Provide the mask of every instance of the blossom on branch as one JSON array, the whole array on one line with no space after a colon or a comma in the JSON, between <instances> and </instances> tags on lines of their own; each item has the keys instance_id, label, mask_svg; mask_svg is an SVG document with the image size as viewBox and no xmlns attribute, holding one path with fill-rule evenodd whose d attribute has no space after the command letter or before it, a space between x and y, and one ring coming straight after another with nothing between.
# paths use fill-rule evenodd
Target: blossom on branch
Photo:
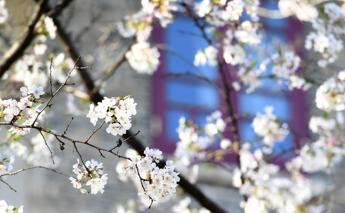
<instances>
[{"instance_id":1,"label":"blossom on branch","mask_svg":"<svg viewBox=\"0 0 345 213\"><path fill-rule=\"evenodd\" d=\"M312 50L320 55L321 59L317 62L320 67L325 67L329 64L335 62L344 46L343 42L342 37L345 33L345 20L345 10L338 5L334 3L327 3L322 6L321 15L317 18L312 20L312 25L315 31L310 33L306 38L305 45L306 50Z\"/></svg>"},{"instance_id":2,"label":"blossom on branch","mask_svg":"<svg viewBox=\"0 0 345 213\"><path fill-rule=\"evenodd\" d=\"M15 124L19 124L24 126L27 125L32 125L34 121L37 121L38 114L41 103L40 97L44 94L42 87L28 86L30 87L22 87L21 90L22 96L19 101L12 99L0 100L0 119L6 122L10 122ZM9 131L17 134L24 135L28 133L30 129L26 128L20 128L13 126Z\"/></svg>"},{"instance_id":3,"label":"blossom on branch","mask_svg":"<svg viewBox=\"0 0 345 213\"><path fill-rule=\"evenodd\" d=\"M320 109L326 111L341 111L345 110L345 80L344 75L345 77L345 71L341 71L336 77L332 77L327 80L321 85L319 87L316 92L315 103L316 101L316 106Z\"/></svg>"},{"instance_id":4,"label":"blossom on branch","mask_svg":"<svg viewBox=\"0 0 345 213\"><path fill-rule=\"evenodd\" d=\"M108 134L117 135L122 135L126 133L126 131L130 129L132 125L132 116L136 114L136 107L137 103L135 103L133 98L127 96L121 99L120 97L114 98L108 98L106 97L100 102L96 105L92 104L91 103L89 112L87 115L88 118L90 118L91 123L95 126L99 118L100 119L104 119L105 123L109 124L106 130Z\"/></svg>"},{"instance_id":5,"label":"blossom on branch","mask_svg":"<svg viewBox=\"0 0 345 213\"><path fill-rule=\"evenodd\" d=\"M134 151L127 152L127 156L132 160L124 160L119 162L116 170L118 173L121 180L126 181L129 177L136 183L138 187L142 192L139 193L142 199L146 200L150 200L156 203L163 202L168 200L174 196L176 192L177 185L180 179L177 172L175 172L175 167L172 161L167 161L164 167L159 166L159 161L163 159L162 153L159 149L154 149L146 148L144 152L144 156L138 156Z\"/></svg>"},{"instance_id":6,"label":"blossom on branch","mask_svg":"<svg viewBox=\"0 0 345 213\"><path fill-rule=\"evenodd\" d=\"M151 47L149 43L145 42L138 42L132 46L130 50L126 53L126 57L131 67L139 73L148 74L152 74L157 70L159 63L159 57L160 55L158 49L155 47Z\"/></svg>"},{"instance_id":7,"label":"blossom on branch","mask_svg":"<svg viewBox=\"0 0 345 213\"><path fill-rule=\"evenodd\" d=\"M107 183L108 178L108 174L104 174L103 168L103 164L96 161L92 159L90 161L86 161L85 164L80 162L79 158L76 164L73 165L73 172L75 176L69 178L74 188L79 189L81 193L89 193L93 194L102 193L104 192L104 188Z\"/></svg>"},{"instance_id":8,"label":"blossom on branch","mask_svg":"<svg viewBox=\"0 0 345 213\"><path fill-rule=\"evenodd\" d=\"M263 143L271 147L273 146L275 142L282 141L287 135L289 131L288 128L287 124L280 124L277 118L273 113L273 108L271 107L266 107L265 110L265 114L257 114L252 123L252 126L256 134L262 137L263 139Z\"/></svg>"},{"instance_id":9,"label":"blossom on branch","mask_svg":"<svg viewBox=\"0 0 345 213\"><path fill-rule=\"evenodd\" d=\"M138 11L140 12L133 14L135 15L126 16L122 21L117 23L117 29L121 36L126 37L124 38L132 37L136 36L135 37L137 41L146 41L149 37L151 33L152 29L152 17L148 14L142 11Z\"/></svg>"},{"instance_id":10,"label":"blossom on branch","mask_svg":"<svg viewBox=\"0 0 345 213\"><path fill-rule=\"evenodd\" d=\"M311 4L310 1L304 0L279 0L278 6L281 13L285 16L296 15L296 17L300 20L304 21L308 21L312 20L318 16L318 12L314 5Z\"/></svg>"},{"instance_id":11,"label":"blossom on branch","mask_svg":"<svg viewBox=\"0 0 345 213\"><path fill-rule=\"evenodd\" d=\"M176 11L177 7L176 2L179 0L141 0L142 7L143 11L149 14L151 14L160 21L160 24L164 27L165 27L172 21L173 17L173 16L172 12Z\"/></svg>"}]
</instances>

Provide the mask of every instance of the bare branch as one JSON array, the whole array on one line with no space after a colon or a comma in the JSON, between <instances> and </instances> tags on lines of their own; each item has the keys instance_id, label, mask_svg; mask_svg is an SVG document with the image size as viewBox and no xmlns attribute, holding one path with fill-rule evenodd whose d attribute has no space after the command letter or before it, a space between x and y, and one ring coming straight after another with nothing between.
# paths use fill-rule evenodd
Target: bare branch
<instances>
[{"instance_id":1,"label":"bare branch","mask_svg":"<svg viewBox=\"0 0 345 213\"><path fill-rule=\"evenodd\" d=\"M55 164L53 153L45 137L42 132L43 131L39 131L39 132L43 139L46 146L50 153L51 159L53 164Z\"/></svg>"},{"instance_id":2,"label":"bare branch","mask_svg":"<svg viewBox=\"0 0 345 213\"><path fill-rule=\"evenodd\" d=\"M74 118L75 117L72 117L66 127L63 133L63 135L66 135L69 128Z\"/></svg>"},{"instance_id":3,"label":"bare branch","mask_svg":"<svg viewBox=\"0 0 345 213\"><path fill-rule=\"evenodd\" d=\"M4 179L0 177L0 182L4 183L9 189L15 192L17 192L16 189L11 186L7 181L3 180Z\"/></svg>"},{"instance_id":4,"label":"bare branch","mask_svg":"<svg viewBox=\"0 0 345 213\"><path fill-rule=\"evenodd\" d=\"M65 174L61 172L60 172L55 169L43 166L32 166L34 167L30 167L21 169L11 172L0 175L0 179L1 178L8 176L13 176L23 172L35 169L42 169L47 170L60 175L66 177L67 177L69 176Z\"/></svg>"},{"instance_id":5,"label":"bare branch","mask_svg":"<svg viewBox=\"0 0 345 213\"><path fill-rule=\"evenodd\" d=\"M52 168L50 168L42 166L33 166L35 167L30 167L21 169L11 172L0 175L0 182L1 182L8 186L11 191L17 192L15 188L14 188L6 181L3 178L7 176L13 176L23 172L35 169L42 169L50 171L55 173L59 175L61 175L65 177L67 177L69 176Z\"/></svg>"}]
</instances>

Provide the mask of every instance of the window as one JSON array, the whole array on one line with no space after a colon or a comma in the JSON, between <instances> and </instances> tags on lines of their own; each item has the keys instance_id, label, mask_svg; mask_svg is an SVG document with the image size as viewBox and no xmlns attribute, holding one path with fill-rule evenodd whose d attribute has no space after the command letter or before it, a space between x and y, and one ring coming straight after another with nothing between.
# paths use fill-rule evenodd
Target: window
<instances>
[{"instance_id":1,"label":"window","mask_svg":"<svg viewBox=\"0 0 345 213\"><path fill-rule=\"evenodd\" d=\"M199 30L195 27L193 21L186 18L179 18L165 29L160 29L156 36L155 40L160 43L167 44L167 48L162 52L163 62L158 70L153 77L153 113L155 124L153 134L154 146L155 146L171 154L178 140L178 136L176 130L178 126L178 121L181 115L200 124L205 123L205 117L214 111L219 109L222 104L222 98L217 88L210 83L192 76L206 77L218 83L218 72L215 67L207 67L209 66L195 68L193 65L194 56L198 49L204 49L208 44L201 38ZM278 143L274 148L274 153L281 153L288 149L299 145L301 140L307 135L307 115L305 114L306 96L302 91L282 91L281 85L278 85L271 80L267 79L259 90L251 94L241 93L236 96L236 109L239 114L244 114L239 123L239 128L242 141L252 141L254 146L258 146L258 143L254 144L257 137L253 131L251 124L253 118L257 112L264 112L265 106L273 106L275 109L274 113L283 121L289 123L291 133L285 140ZM265 28L268 32L268 36L266 36L262 45L277 40L292 42L298 42L298 35L300 31L300 26L296 21L288 19L282 20L276 20L264 19ZM276 1L271 0L267 0L264 5L271 9L276 8Z\"/></svg>"}]
</instances>

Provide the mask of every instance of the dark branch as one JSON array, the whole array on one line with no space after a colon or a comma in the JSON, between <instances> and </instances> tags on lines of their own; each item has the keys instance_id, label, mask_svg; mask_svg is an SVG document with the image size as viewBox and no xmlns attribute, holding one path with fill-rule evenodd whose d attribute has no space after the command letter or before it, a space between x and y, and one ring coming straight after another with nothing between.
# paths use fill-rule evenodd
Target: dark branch
<instances>
[{"instance_id":1,"label":"dark branch","mask_svg":"<svg viewBox=\"0 0 345 213\"><path fill-rule=\"evenodd\" d=\"M79 58L77 65L77 69L86 87L89 96L91 101L96 104L101 101L103 97L100 93L88 71L87 67L81 57L69 35L64 29L59 21L55 18L53 20L57 28L57 33L64 46L66 50L74 61ZM195 198L200 204L212 212L217 213L221 213L226 212L217 204L213 201L208 198L197 186L191 183L183 176L179 175L180 179L179 186L187 193L191 196ZM143 146L142 142L137 139L132 132L128 131L123 137L123 139L128 141L127 144L135 150L141 155L144 155L144 151L145 147ZM163 160L160 164L166 164Z\"/></svg>"},{"instance_id":2,"label":"dark branch","mask_svg":"<svg viewBox=\"0 0 345 213\"><path fill-rule=\"evenodd\" d=\"M37 6L36 12L27 27L23 35L19 41L15 42L9 50L2 56L0 64L0 80L9 68L23 55L25 51L30 45L36 36L35 29L37 24L41 18L45 13L51 17L55 17L61 14L61 12L74 0L64 0L51 9L48 5L48 0L40 0Z\"/></svg>"},{"instance_id":3,"label":"dark branch","mask_svg":"<svg viewBox=\"0 0 345 213\"><path fill-rule=\"evenodd\" d=\"M41 0L38 4L37 8L37 12L35 14L32 20L29 24L21 39L12 45L12 46L4 55L1 60L0 65L0 79L4 75L7 70L11 67L13 63L21 57L27 48L28 48L35 37L35 28L41 17L44 13L48 1L46 0Z\"/></svg>"}]
</instances>

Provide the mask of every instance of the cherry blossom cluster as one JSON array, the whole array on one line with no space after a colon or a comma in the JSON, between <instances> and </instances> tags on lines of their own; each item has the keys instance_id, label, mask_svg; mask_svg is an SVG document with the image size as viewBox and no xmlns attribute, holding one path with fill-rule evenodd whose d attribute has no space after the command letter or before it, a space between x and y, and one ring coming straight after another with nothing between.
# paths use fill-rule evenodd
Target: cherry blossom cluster
<instances>
[{"instance_id":1,"label":"cherry blossom cluster","mask_svg":"<svg viewBox=\"0 0 345 213\"><path fill-rule=\"evenodd\" d=\"M177 5L176 3L180 0L162 0L158 1L154 0L141 0L142 8L142 10L148 14L152 14L153 17L157 19L163 27L167 26L172 20L173 16L172 12L177 11Z\"/></svg>"},{"instance_id":2,"label":"cherry blossom cluster","mask_svg":"<svg viewBox=\"0 0 345 213\"><path fill-rule=\"evenodd\" d=\"M194 65L197 66L203 66L207 65L211 66L215 66L218 64L217 59L218 50L214 47L213 46L209 46L202 50L198 50L194 58Z\"/></svg>"},{"instance_id":3,"label":"cherry blossom cluster","mask_svg":"<svg viewBox=\"0 0 345 213\"><path fill-rule=\"evenodd\" d=\"M185 119L184 117L180 118L179 122L179 126L177 130L179 138L175 152L175 156L178 162L185 166L188 166L192 163L197 160L204 159L206 156L205 150L211 145L217 142L220 142L221 148L227 149L230 146L231 142L223 136L226 125L225 121L223 119L220 111L216 111L207 117L207 122L204 126L200 127L193 122Z\"/></svg>"},{"instance_id":4,"label":"cherry blossom cluster","mask_svg":"<svg viewBox=\"0 0 345 213\"><path fill-rule=\"evenodd\" d=\"M35 30L36 36L33 42L32 49L21 57L15 64L13 68L13 72L9 73L6 77L10 80L16 82L20 82L27 86L39 86L43 88L47 86L49 77L53 81L51 82L63 83L66 78L69 71L73 69L74 63L70 58L66 57L64 53L53 54L48 52L48 39L53 40L56 36L56 27L53 22L51 18L46 16L42 16L36 26ZM73 77L75 73L72 73L71 76Z\"/></svg>"},{"instance_id":5,"label":"cherry blossom cluster","mask_svg":"<svg viewBox=\"0 0 345 213\"><path fill-rule=\"evenodd\" d=\"M272 73L276 77L280 80L287 81L290 90L295 89L297 89L308 90L311 86L306 80L298 75L297 72L300 66L301 62L301 58L292 51L284 48L283 49L279 49L279 51L271 57L271 60L273 64Z\"/></svg>"},{"instance_id":6,"label":"cherry blossom cluster","mask_svg":"<svg viewBox=\"0 0 345 213\"><path fill-rule=\"evenodd\" d=\"M20 100L10 99L0 100L0 119L8 123L14 123L20 125L32 125L37 119L38 113L38 109L41 103L40 97L44 94L43 89L40 87L30 86L32 87L23 87L20 89L21 93L21 97ZM9 131L17 134L24 135L28 133L30 129L28 128L22 128L12 127Z\"/></svg>"},{"instance_id":7,"label":"cherry blossom cluster","mask_svg":"<svg viewBox=\"0 0 345 213\"><path fill-rule=\"evenodd\" d=\"M50 61L42 62L39 55L35 54L28 54L23 56L16 64L14 69L14 73L10 76L10 80L18 82L22 82L26 86L37 86L46 87L48 83L48 77L51 77L54 82L63 83L66 78L69 71L73 69L74 63L70 58L66 58L65 53L60 53L56 55L51 55L52 60Z\"/></svg>"},{"instance_id":8,"label":"cherry blossom cluster","mask_svg":"<svg viewBox=\"0 0 345 213\"><path fill-rule=\"evenodd\" d=\"M335 144L331 144L332 142L336 142L335 140L331 141L331 138L321 137L316 141L305 145L301 148L299 155L296 159L297 159L304 163L301 166L303 171L310 173L322 171L328 171L336 165L342 158L345 153L344 149L339 147Z\"/></svg>"},{"instance_id":9,"label":"cherry blossom cluster","mask_svg":"<svg viewBox=\"0 0 345 213\"><path fill-rule=\"evenodd\" d=\"M306 0L279 0L278 4L279 8L279 10L283 16L286 16L295 15L299 20L304 21L310 21L314 19L318 16L318 12L317 8L313 5L312 5L310 1Z\"/></svg>"},{"instance_id":10,"label":"cherry blossom cluster","mask_svg":"<svg viewBox=\"0 0 345 213\"><path fill-rule=\"evenodd\" d=\"M345 80L345 71L340 71L337 76L332 77L327 80L321 85L318 88L316 92L315 103L316 101L316 106L320 109L326 111L341 111L345 110L345 84L344 86Z\"/></svg>"},{"instance_id":11,"label":"cherry blossom cluster","mask_svg":"<svg viewBox=\"0 0 345 213\"><path fill-rule=\"evenodd\" d=\"M152 29L152 25L153 19L152 14L143 10L131 16L126 16L122 22L118 23L118 30L120 34L124 37L136 37L137 42L131 46L130 50L126 54L125 56L131 67L139 73L152 74L158 67L160 54L157 48L152 46L147 40L149 39Z\"/></svg>"},{"instance_id":12,"label":"cherry blossom cluster","mask_svg":"<svg viewBox=\"0 0 345 213\"><path fill-rule=\"evenodd\" d=\"M108 124L106 132L115 136L119 135L121 136L125 134L127 130L131 129L132 123L132 116L137 114L136 107L137 103L135 103L134 99L128 96L121 99L120 97L114 98L115 97L110 98L106 97L100 102L96 106L91 103L89 112L87 115L88 118L90 118L91 123L95 126L99 118L100 119L104 119L104 122Z\"/></svg>"},{"instance_id":13,"label":"cherry blossom cluster","mask_svg":"<svg viewBox=\"0 0 345 213\"><path fill-rule=\"evenodd\" d=\"M73 69L74 63L70 58L66 57L64 53L55 54L48 52L48 39L52 40L56 38L56 27L53 22L51 18L43 15L37 24L35 31L36 35L32 49L27 53L23 56L16 62L12 72L7 77L9 80L22 83L26 86L39 86L43 88L47 86L48 82L48 78L51 78L53 82L63 83L66 78L69 71ZM72 78L74 75L72 72Z\"/></svg>"},{"instance_id":14,"label":"cherry blossom cluster","mask_svg":"<svg viewBox=\"0 0 345 213\"><path fill-rule=\"evenodd\" d=\"M143 11L140 11L140 12L130 15L125 16L123 20L121 22L117 23L117 29L120 35L125 38L134 37L139 41L143 41L147 40L150 36L152 29L152 16L151 16Z\"/></svg>"},{"instance_id":15,"label":"cherry blossom cluster","mask_svg":"<svg viewBox=\"0 0 345 213\"><path fill-rule=\"evenodd\" d=\"M204 18L213 25L218 26L223 26L232 21L239 21L244 11L246 11L251 17L256 19L258 18L256 12L257 8L260 2L256 0L248 0L250 1L242 0L227 1L223 0L219 1L203 0L199 2L194 2L193 8L194 8L196 14L200 17Z\"/></svg>"},{"instance_id":16,"label":"cherry blossom cluster","mask_svg":"<svg viewBox=\"0 0 345 213\"><path fill-rule=\"evenodd\" d=\"M267 163L267 159L260 149L252 150L248 144L243 144L239 153L240 159L240 169L235 169L233 177L233 185L240 188L240 193L246 196L245 200L241 205L247 213L272 211L281 212L323 212L325 209L322 202L318 201L317 197L322 196L325 190L324 186L315 184L313 179L304 174L311 174L317 172L325 172L329 173L334 166L342 159L345 153L344 145L344 131L343 127L344 121L343 115L338 112L336 115L332 114L327 114L322 117L318 116L312 117L309 124L310 129L318 138L315 142L307 143L298 151L298 155L288 161L285 165L288 174L282 174L278 166Z\"/></svg>"},{"instance_id":17,"label":"cherry blossom cluster","mask_svg":"<svg viewBox=\"0 0 345 213\"><path fill-rule=\"evenodd\" d=\"M305 46L307 50L312 50L322 56L318 63L319 66L324 67L333 62L337 59L340 52L343 48L344 44L341 38L345 33L345 20L345 10L338 5L334 3L327 3L322 6L322 12L318 18L312 20L312 25L315 31L309 34L306 39Z\"/></svg>"},{"instance_id":18,"label":"cherry blossom cluster","mask_svg":"<svg viewBox=\"0 0 345 213\"><path fill-rule=\"evenodd\" d=\"M152 31L152 25L157 19L164 28L173 20L173 11L183 11L194 16L202 18L213 26L226 26L232 22L236 23L241 22L240 18L245 11L249 15L253 21L247 20L239 23L237 29L229 29L226 33L229 41L224 49L224 57L227 63L234 65L244 60L244 51L240 45L234 45L231 39L234 39L242 44L254 45L259 43L261 36L258 34L259 24L257 23L258 17L256 13L259 1L255 0L216 1L204 0L200 2L192 2L173 0L156 1L148 0L142 0L142 10L135 14L130 16L126 16L122 22L118 23L118 30L123 37L136 37L136 43L131 46L129 51L125 55L128 62L133 69L140 73L152 74L158 68L160 54L157 48L151 46L148 40ZM216 47L211 45L204 50L200 50L196 53L194 64L199 66L208 64L212 66L217 65L218 43ZM216 33L218 28L209 27L208 31Z\"/></svg>"},{"instance_id":19,"label":"cherry blossom cluster","mask_svg":"<svg viewBox=\"0 0 345 213\"><path fill-rule=\"evenodd\" d=\"M257 1L238 1L247 4L247 13L251 14L249 11L253 12L252 19L242 21L239 19L222 23L225 25L234 21L235 24L227 26L226 31L218 31L217 28L207 30L216 35L220 34L221 36L211 38L215 40L214 44L209 46L203 51L200 50L195 54L194 65L199 66L209 64L207 65L213 66L217 65L219 61L232 66L236 66L236 74L237 78L233 85L235 90L239 90L243 87L247 87L246 92L252 92L261 85L260 77L266 70L266 63L257 64L256 61L248 57L248 53L249 47L253 48L260 42L262 35L260 31L261 27L256 16L254 15ZM227 5L237 4L237 1L230 1Z\"/></svg>"},{"instance_id":20,"label":"cherry blossom cluster","mask_svg":"<svg viewBox=\"0 0 345 213\"><path fill-rule=\"evenodd\" d=\"M158 67L160 54L157 48L153 46L147 41L151 34L153 24L157 19L161 25L161 26L165 27L172 21L173 17L172 12L177 10L176 0L164 0L160 1L150 0L141 0L142 7L140 11L133 15L126 16L122 22L118 23L118 30L120 34L124 37L136 37L136 43L132 45L130 49L125 56L131 67L139 73L152 74Z\"/></svg>"},{"instance_id":21,"label":"cherry blossom cluster","mask_svg":"<svg viewBox=\"0 0 345 213\"><path fill-rule=\"evenodd\" d=\"M223 55L224 62L233 66L238 65L246 66L246 63L253 63L246 58L245 45L255 45L259 43L261 36L258 32L260 26L255 22L245 21L240 23L238 27L234 29L230 29L224 33L224 37L222 41L223 51L222 55ZM207 65L211 66L215 66L218 64L219 44L211 45L207 47L203 50L198 50L195 56L194 61L194 66L203 66ZM216 34L221 32L215 31Z\"/></svg>"},{"instance_id":22,"label":"cherry blossom cluster","mask_svg":"<svg viewBox=\"0 0 345 213\"><path fill-rule=\"evenodd\" d=\"M233 83L233 87L237 92L242 88L246 88L246 92L250 93L254 91L262 85L261 79L271 74L281 82L286 82L290 90L297 89L308 90L311 85L302 77L296 72L300 66L300 59L293 51L279 50L272 56L270 56L263 60L257 60L257 55L252 58L248 53L253 49L259 52L260 48L256 46L262 39L263 35L257 14L259 3L258 1L214 1L204 0L193 4L194 11L197 16L210 25L205 31L216 36L209 36L213 44L208 46L203 50L198 50L193 61L195 66L216 66L219 60L224 60L224 62L235 67L237 78ZM307 7L315 12L314 18L317 17L317 11L314 6L306 1L300 0L294 1L281 1L279 6L286 5L285 10L292 10L284 13L297 12L293 8L298 8ZM245 19L241 20L240 18L244 12L250 15L250 19ZM215 26L227 26L220 31ZM273 65L272 73L269 70L269 65ZM218 59L221 52L223 59ZM304 12L302 10L297 14Z\"/></svg>"},{"instance_id":23,"label":"cherry blossom cluster","mask_svg":"<svg viewBox=\"0 0 345 213\"><path fill-rule=\"evenodd\" d=\"M260 114L259 112L253 120L252 125L254 131L258 136L262 137L263 143L268 146L271 147L277 142L281 141L289 134L288 125L284 123L282 124L281 124L278 119L273 113L273 107L266 107L265 110L265 114Z\"/></svg>"},{"instance_id":24,"label":"cherry blossom cluster","mask_svg":"<svg viewBox=\"0 0 345 213\"><path fill-rule=\"evenodd\" d=\"M117 171L121 180L125 181L130 177L137 185L142 192L138 194L140 194L142 199L146 200L150 200L155 203L167 201L175 195L177 186L180 179L178 175L175 171L175 167L172 161L167 161L164 167L160 167L158 163L163 159L162 153L159 149L154 149L146 148L144 152L144 156L139 156L136 152L132 151L128 151L127 156L132 160L124 160L119 162L117 166ZM139 180L137 179L139 174Z\"/></svg>"},{"instance_id":25,"label":"cherry blossom cluster","mask_svg":"<svg viewBox=\"0 0 345 213\"><path fill-rule=\"evenodd\" d=\"M83 163L78 159L77 163L73 165L73 172L75 176L69 178L74 188L79 189L81 193L89 193L93 194L102 193L104 192L104 188L107 183L108 177L108 175L104 173L103 166L103 164L96 161L92 159Z\"/></svg>"},{"instance_id":26,"label":"cherry blossom cluster","mask_svg":"<svg viewBox=\"0 0 345 213\"><path fill-rule=\"evenodd\" d=\"M257 67L256 64L254 64L247 60L240 66L239 67L236 74L237 74L237 81L234 81L232 85L235 90L238 91L242 88L246 88L245 91L247 93L251 93L253 92L262 85L261 79L260 79L263 74L265 73L266 69L266 64L261 64Z\"/></svg>"},{"instance_id":27,"label":"cherry blossom cluster","mask_svg":"<svg viewBox=\"0 0 345 213\"><path fill-rule=\"evenodd\" d=\"M0 200L0 213L22 213L24 212L23 207L23 206L16 207L11 205L8 205L6 201L4 200Z\"/></svg>"},{"instance_id":28,"label":"cherry blossom cluster","mask_svg":"<svg viewBox=\"0 0 345 213\"><path fill-rule=\"evenodd\" d=\"M327 171L331 171L332 168L340 162L345 154L345 150L343 136L344 138L344 131L343 126L344 122L343 115L338 113L337 115L332 115L330 114L326 116L314 116L310 119L309 126L311 131L317 138L314 142L310 143L306 143L301 149L298 156L295 159L295 161L301 162L301 170L308 173Z\"/></svg>"},{"instance_id":29,"label":"cherry blossom cluster","mask_svg":"<svg viewBox=\"0 0 345 213\"><path fill-rule=\"evenodd\" d=\"M41 121L44 116L41 115L45 114L41 110L41 105L43 101L41 97L44 93L42 87L29 86L29 87L20 87L21 97L19 100L13 99L0 100L0 119L3 124L7 124L12 127L8 131L7 137L0 144L1 149L0 152L0 174L8 173L12 168L16 157L20 157L28 163L35 166L46 166L53 167L58 165L60 159L56 158L54 165L51 160L53 150L48 149L54 137L45 135L45 133L33 135L29 142L24 140L23 136L28 134L35 122Z\"/></svg>"},{"instance_id":30,"label":"cherry blossom cluster","mask_svg":"<svg viewBox=\"0 0 345 213\"><path fill-rule=\"evenodd\" d=\"M157 68L159 64L159 55L160 55L157 48L153 47L151 48L150 44L148 42L142 41L144 42L139 42L134 44L131 48L126 54L126 57L131 67L139 73L152 74Z\"/></svg>"},{"instance_id":31,"label":"cherry blossom cluster","mask_svg":"<svg viewBox=\"0 0 345 213\"><path fill-rule=\"evenodd\" d=\"M242 195L246 196L246 199L240 204L246 213L263 212L281 212L283 213L304 211L307 212L319 209L319 211L312 211L313 212L322 212L322 208L320 209L319 205L311 200L320 193L309 179L305 178L297 167L296 162L290 162L286 165L292 175L290 176L279 175L279 167L273 164L266 163L263 157L263 153L259 150L252 152L248 144L244 144L240 152L240 169L235 169L233 177L233 182L234 186L238 187Z\"/></svg>"},{"instance_id":32,"label":"cherry blossom cluster","mask_svg":"<svg viewBox=\"0 0 345 213\"><path fill-rule=\"evenodd\" d=\"M287 47L282 48L273 49L276 53L269 57L263 58L259 63L254 60L250 60L250 55L246 55L242 50L236 48L236 51L234 48L232 55L227 59L226 55L224 55L225 61L233 65L239 65L237 72L237 79L233 83L233 88L238 91L245 86L247 94L253 92L262 85L262 79L269 78L267 77L277 80L278 85L279 84L283 83L287 85L289 90L297 89L304 90L308 90L312 85L298 73L298 69L300 68L301 60L299 56ZM242 55L241 57L237 57L236 55ZM226 54L226 48L223 53ZM272 68L271 70L268 68Z\"/></svg>"},{"instance_id":33,"label":"cherry blossom cluster","mask_svg":"<svg viewBox=\"0 0 345 213\"><path fill-rule=\"evenodd\" d=\"M56 27L50 17L43 17L38 24L36 31L38 35L37 37L33 48L36 55L42 55L46 52L47 48L48 48L46 44L48 36L51 39L55 39L56 35Z\"/></svg>"}]
</instances>

